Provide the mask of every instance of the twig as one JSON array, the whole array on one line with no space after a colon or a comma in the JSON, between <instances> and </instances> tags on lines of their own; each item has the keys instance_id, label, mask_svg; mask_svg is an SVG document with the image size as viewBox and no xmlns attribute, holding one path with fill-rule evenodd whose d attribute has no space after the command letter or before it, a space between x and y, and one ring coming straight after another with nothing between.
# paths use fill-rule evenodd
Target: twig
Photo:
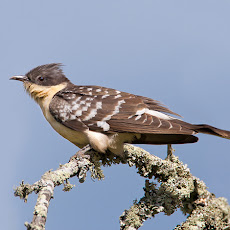
<instances>
[{"instance_id":1,"label":"twig","mask_svg":"<svg viewBox=\"0 0 230 230\"><path fill-rule=\"evenodd\" d=\"M26 202L29 194L33 192L38 193L38 197L37 202L35 206L33 219L31 223L26 222L25 225L29 230L37 229L35 230L41 230L45 229L45 224L46 222L48 209L51 198L53 197L54 187L64 184L64 191L70 190L73 186L68 183L68 179L72 177L77 175L80 182L84 182L88 170L94 171L93 176L99 179L104 177L101 171L98 172L94 170L95 166L86 158L80 158L73 160L68 163L64 165L60 165L58 169L54 171L49 171L44 174L41 179L32 185L22 183L20 186L15 189L15 196L18 196Z\"/></svg>"},{"instance_id":2,"label":"twig","mask_svg":"<svg viewBox=\"0 0 230 230\"><path fill-rule=\"evenodd\" d=\"M189 214L188 218L181 226L177 226L175 229L179 230L190 229L227 229L230 225L230 207L227 203L225 198L215 198L214 195L207 191L206 185L200 180L192 175L186 165L184 165L179 161L177 157L169 153L165 161L153 155L148 155L145 151L141 151L138 155L138 159L143 159L135 163L138 169L141 168L140 175L150 178L152 177L151 171L161 184L158 189L154 183L150 183L146 179L145 194L143 198L141 198L139 202L134 202L133 206L128 210L124 211L120 218L121 228L123 230L134 230L140 227L146 219L153 217L159 212L163 212L167 215L171 215L178 208L180 208L184 214ZM144 164L139 164L140 161Z\"/></svg>"},{"instance_id":3,"label":"twig","mask_svg":"<svg viewBox=\"0 0 230 230\"><path fill-rule=\"evenodd\" d=\"M18 196L26 201L29 194L33 192L38 193L37 203L35 207L33 219L31 223L26 222L27 229L44 230L49 204L54 192L54 187L64 184L64 191L70 190L73 186L68 183L68 179L74 176L78 176L80 182L84 182L88 169L91 173L91 177L100 179L105 178L101 169L101 165L109 165L113 164L126 163L137 168L139 174L144 177L150 179L154 177L161 183L159 187L152 183L146 180L144 197L134 203L130 209L124 211L120 218L121 229L137 230L147 218L154 217L158 212L163 212L167 215L171 215L179 207L184 214L189 214L188 218L181 226L177 226L176 229L191 229L187 226L204 226L208 229L228 229L230 221L230 208L224 198L215 198L214 195L207 191L205 184L197 178L192 176L187 166L182 164L173 154L173 149L168 145L168 155L165 161L153 155L152 155L140 148L128 144L124 146L126 158L121 158L117 157L110 153L106 154L100 154L90 149L90 159L83 157L73 158L69 163L62 165L55 171L50 171L44 174L40 180L32 185L22 183L20 186L15 189L15 196ZM202 228L193 228L196 229L204 229Z\"/></svg>"}]
</instances>

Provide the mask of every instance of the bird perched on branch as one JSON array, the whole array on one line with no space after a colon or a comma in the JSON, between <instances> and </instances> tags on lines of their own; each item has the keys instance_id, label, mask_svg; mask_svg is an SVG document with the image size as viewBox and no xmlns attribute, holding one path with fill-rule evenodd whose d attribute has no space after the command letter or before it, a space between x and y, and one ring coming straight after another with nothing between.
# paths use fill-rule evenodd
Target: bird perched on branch
<instances>
[{"instance_id":1,"label":"bird perched on branch","mask_svg":"<svg viewBox=\"0 0 230 230\"><path fill-rule=\"evenodd\" d=\"M22 81L26 90L31 96L40 106L45 117L52 127L61 135L80 148L89 145L95 150L104 153L109 150L115 154L122 156L124 143L143 144L180 144L197 142L198 138L193 134L200 133L209 134L230 139L230 131L222 130L208 125L202 124L196 125L187 123L173 116L180 116L155 100L149 98L99 86L80 86L72 84L65 76L59 63L53 63L36 67L23 76L15 76L10 79Z\"/></svg>"}]
</instances>

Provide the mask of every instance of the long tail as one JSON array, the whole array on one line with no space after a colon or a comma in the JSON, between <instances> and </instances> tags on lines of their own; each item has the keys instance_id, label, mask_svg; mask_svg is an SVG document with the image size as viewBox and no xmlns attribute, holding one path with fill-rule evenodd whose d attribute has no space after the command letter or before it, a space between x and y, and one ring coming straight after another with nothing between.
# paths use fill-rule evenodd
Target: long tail
<instances>
[{"instance_id":1,"label":"long tail","mask_svg":"<svg viewBox=\"0 0 230 230\"><path fill-rule=\"evenodd\" d=\"M209 125L203 124L200 124L196 125L192 125L193 130L199 133L201 133L213 135L218 136L224 138L230 139L230 131L219 129L215 127Z\"/></svg>"},{"instance_id":2,"label":"long tail","mask_svg":"<svg viewBox=\"0 0 230 230\"><path fill-rule=\"evenodd\" d=\"M133 140L132 143L135 144L153 144L157 145L166 144L177 144L194 143L198 141L198 137L197 137L193 135L197 133L201 133L208 134L218 136L223 138L230 139L230 131L219 129L215 127L209 125L203 124L192 124L179 120L172 120L170 121L172 125L172 126L178 128L173 130L172 128L170 129L161 130L161 132L149 133L141 134L141 138ZM177 126L173 124L178 124L181 126Z\"/></svg>"},{"instance_id":3,"label":"long tail","mask_svg":"<svg viewBox=\"0 0 230 230\"><path fill-rule=\"evenodd\" d=\"M183 131L183 128L194 131L194 132L207 134L212 135L218 136L223 138L230 139L230 131L224 130L214 127L210 125L204 124L192 124L185 122L184 121L175 119L173 122L178 124L181 125Z\"/></svg>"}]
</instances>

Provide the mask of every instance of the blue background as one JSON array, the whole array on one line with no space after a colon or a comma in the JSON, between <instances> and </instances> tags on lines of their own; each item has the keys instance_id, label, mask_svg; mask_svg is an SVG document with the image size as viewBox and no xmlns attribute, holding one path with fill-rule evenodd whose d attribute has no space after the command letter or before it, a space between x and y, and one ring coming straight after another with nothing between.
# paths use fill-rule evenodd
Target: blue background
<instances>
[{"instance_id":1,"label":"blue background","mask_svg":"<svg viewBox=\"0 0 230 230\"><path fill-rule=\"evenodd\" d=\"M198 1L170 0L161 1L157 0L118 0L114 1L102 0L78 1L42 0L38 1L24 0L2 0L0 4L1 84L1 165L0 169L1 181L1 229L25 229L23 222L32 220L32 215L37 196L30 195L27 204L13 196L13 187L17 186L22 179L30 183L37 181L44 172L50 169L55 169L61 164L68 162L69 158L77 151L76 147L57 134L45 120L38 106L25 93L20 83L7 80L10 76L24 74L32 68L42 64L57 62L63 63L66 74L74 84L101 85L160 100L174 111L182 115L185 121L193 123L206 123L221 128L230 130L229 118L230 114L229 98L230 74L230 2L226 0L219 1L209 0ZM84 184L80 184L75 177L71 182L77 186L67 193L62 192L62 187L55 188L54 199L51 201L46 229L119 229L119 217L123 211L131 206L134 199L140 199L143 195L144 179L137 174L135 168L130 168L126 165L116 165L104 169L105 181L92 181L89 176ZM174 146L176 153L183 162L187 164L194 176L204 180L210 191L218 197L222 196L230 199L230 166L230 140L199 134L200 140L197 144ZM161 214L147 221L141 229L171 229L187 218L178 211L169 217ZM166 158L166 146L142 146L155 155Z\"/></svg>"}]
</instances>

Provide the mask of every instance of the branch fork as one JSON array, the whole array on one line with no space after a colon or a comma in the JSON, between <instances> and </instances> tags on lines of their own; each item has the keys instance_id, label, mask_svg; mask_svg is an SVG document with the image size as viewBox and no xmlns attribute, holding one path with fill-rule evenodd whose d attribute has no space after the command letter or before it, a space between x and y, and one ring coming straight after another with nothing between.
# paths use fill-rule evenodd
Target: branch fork
<instances>
[{"instance_id":1,"label":"branch fork","mask_svg":"<svg viewBox=\"0 0 230 230\"><path fill-rule=\"evenodd\" d=\"M168 154L165 160L150 154L141 148L126 144L124 147L126 158L115 157L112 153L104 154L98 153L91 149L86 153L91 157L78 156L72 157L68 164L61 165L56 171L48 171L42 176L40 180L31 185L22 182L15 190L15 196L18 196L26 202L29 194L33 192L38 193L38 198L34 210L33 219L31 223L26 222L25 225L29 230L44 230L47 217L48 208L54 193L54 187L64 184L64 191L69 191L74 187L67 180L76 175L81 183L85 181L87 172L91 171L91 178L100 180L105 178L101 166L123 163L127 163L130 167L135 166L139 175L146 178L144 190L144 195L139 201L135 201L133 205L120 216L120 229L125 230L134 230L139 229L148 218L154 217L158 213L163 212L167 215L172 215L179 207L184 214L188 215L187 220L175 228L176 230L189 229L221 229L230 230L230 207L225 198L217 198L207 190L207 188L203 181L193 176L190 171L173 153L172 147L168 145ZM153 177L160 183L160 187L150 181Z\"/></svg>"}]
</instances>

